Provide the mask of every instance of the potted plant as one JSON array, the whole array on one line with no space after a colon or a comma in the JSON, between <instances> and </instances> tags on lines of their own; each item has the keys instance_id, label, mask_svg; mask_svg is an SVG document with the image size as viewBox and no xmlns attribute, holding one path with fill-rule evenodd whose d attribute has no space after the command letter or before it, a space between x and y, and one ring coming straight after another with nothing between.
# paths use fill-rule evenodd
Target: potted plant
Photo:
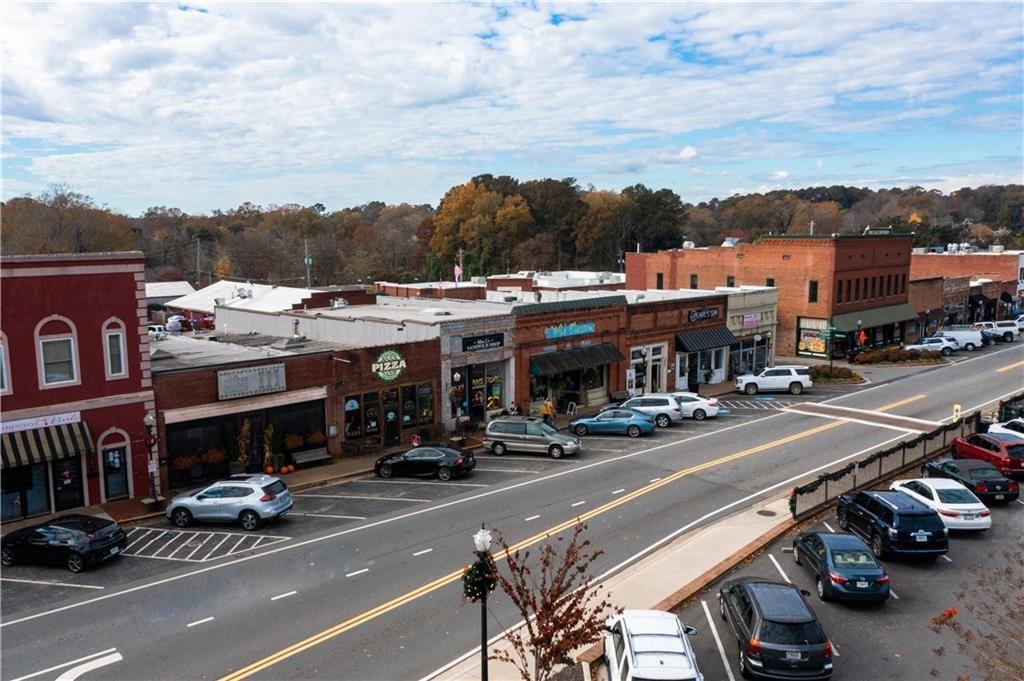
<instances>
[{"instance_id":1,"label":"potted plant","mask_svg":"<svg viewBox=\"0 0 1024 681\"><path fill-rule=\"evenodd\" d=\"M237 435L236 440L238 447L238 451L237 458L229 463L229 470L232 475L245 472L251 440L251 424L248 418L243 421L242 426Z\"/></svg>"},{"instance_id":2,"label":"potted plant","mask_svg":"<svg viewBox=\"0 0 1024 681\"><path fill-rule=\"evenodd\" d=\"M262 462L264 472L272 473L275 469L274 464L273 437L274 429L272 423L265 428L263 435L263 453ZM289 435L284 438L287 441Z\"/></svg>"}]
</instances>

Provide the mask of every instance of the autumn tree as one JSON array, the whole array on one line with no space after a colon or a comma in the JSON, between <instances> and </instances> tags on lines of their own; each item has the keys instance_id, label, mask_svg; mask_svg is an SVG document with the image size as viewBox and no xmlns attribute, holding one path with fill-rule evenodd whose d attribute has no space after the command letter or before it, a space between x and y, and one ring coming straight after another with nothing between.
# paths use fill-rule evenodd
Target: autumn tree
<instances>
[{"instance_id":1,"label":"autumn tree","mask_svg":"<svg viewBox=\"0 0 1024 681\"><path fill-rule=\"evenodd\" d=\"M521 183L520 188L520 195L526 200L538 232L549 233L553 239L556 251L555 258L558 270L575 263L575 236L579 221L588 209L580 195L580 190L574 177L557 180L549 179L533 180Z\"/></svg>"},{"instance_id":2,"label":"autumn tree","mask_svg":"<svg viewBox=\"0 0 1024 681\"><path fill-rule=\"evenodd\" d=\"M580 220L576 234L576 247L583 263L589 267L602 270L618 270L618 257L633 239L638 219L638 205L630 196L610 191L589 191L582 196L587 206L587 211Z\"/></svg>"}]
</instances>

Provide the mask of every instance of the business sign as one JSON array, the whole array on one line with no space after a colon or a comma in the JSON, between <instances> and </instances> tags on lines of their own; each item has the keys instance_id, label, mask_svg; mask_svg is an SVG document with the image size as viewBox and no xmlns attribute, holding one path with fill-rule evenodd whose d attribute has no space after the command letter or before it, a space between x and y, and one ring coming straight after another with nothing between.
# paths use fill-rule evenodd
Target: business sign
<instances>
[{"instance_id":1,"label":"business sign","mask_svg":"<svg viewBox=\"0 0 1024 681\"><path fill-rule=\"evenodd\" d=\"M596 331L596 322L574 322L572 323L565 323L553 326L545 327L544 334L546 339L555 339L573 336L590 334Z\"/></svg>"},{"instance_id":2,"label":"business sign","mask_svg":"<svg viewBox=\"0 0 1024 681\"><path fill-rule=\"evenodd\" d=\"M80 411L64 413L5 422L0 423L0 433L4 434L66 424L77 423L81 421Z\"/></svg>"},{"instance_id":3,"label":"business sign","mask_svg":"<svg viewBox=\"0 0 1024 681\"><path fill-rule=\"evenodd\" d=\"M504 333L493 334L465 337L462 340L462 348L463 352L472 352L494 348L503 347L504 341Z\"/></svg>"},{"instance_id":4,"label":"business sign","mask_svg":"<svg viewBox=\"0 0 1024 681\"><path fill-rule=\"evenodd\" d=\"M689 321L692 322L713 319L717 319L720 315L720 309L717 307L713 308L707 308L691 310L689 314Z\"/></svg>"},{"instance_id":5,"label":"business sign","mask_svg":"<svg viewBox=\"0 0 1024 681\"><path fill-rule=\"evenodd\" d=\"M744 314L742 323L743 327L748 327L757 326L761 324L762 320L762 313L758 312L759 313L754 313Z\"/></svg>"},{"instance_id":6,"label":"business sign","mask_svg":"<svg viewBox=\"0 0 1024 681\"><path fill-rule=\"evenodd\" d=\"M799 338L797 348L799 354L803 354L817 356L827 356L826 350L827 332L823 330L815 329L807 329L801 328L799 331Z\"/></svg>"},{"instance_id":7,"label":"business sign","mask_svg":"<svg viewBox=\"0 0 1024 681\"><path fill-rule=\"evenodd\" d=\"M272 364L232 370L217 371L218 385L218 399L223 400L279 392L286 390L285 372L285 364Z\"/></svg>"},{"instance_id":8,"label":"business sign","mask_svg":"<svg viewBox=\"0 0 1024 681\"><path fill-rule=\"evenodd\" d=\"M381 380L390 382L396 380L407 367L405 358L395 350L386 350L380 354L376 360L371 366L371 371Z\"/></svg>"}]
</instances>

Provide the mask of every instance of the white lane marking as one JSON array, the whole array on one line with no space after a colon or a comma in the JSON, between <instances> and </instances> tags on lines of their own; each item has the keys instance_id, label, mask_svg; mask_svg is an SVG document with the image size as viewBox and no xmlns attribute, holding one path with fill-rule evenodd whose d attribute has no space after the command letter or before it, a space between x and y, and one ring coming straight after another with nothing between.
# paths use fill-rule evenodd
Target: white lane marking
<instances>
[{"instance_id":1,"label":"white lane marking","mask_svg":"<svg viewBox=\"0 0 1024 681\"><path fill-rule=\"evenodd\" d=\"M120 653L115 652L104 657L94 659L88 662L73 668L65 672L58 677L56 681L73 681L83 675L93 670L121 661L123 658Z\"/></svg>"},{"instance_id":2,"label":"white lane marking","mask_svg":"<svg viewBox=\"0 0 1024 681\"><path fill-rule=\"evenodd\" d=\"M257 540L249 549L253 549L258 547L262 542L265 537L261 536Z\"/></svg>"},{"instance_id":3,"label":"white lane marking","mask_svg":"<svg viewBox=\"0 0 1024 681\"><path fill-rule=\"evenodd\" d=\"M125 553L141 541L148 537L151 532L155 531L161 533L165 530L159 530L152 528L137 528L131 531L133 535L138 529L143 529L143 531L139 533L139 537L131 542L125 549Z\"/></svg>"},{"instance_id":4,"label":"white lane marking","mask_svg":"<svg viewBox=\"0 0 1024 681\"><path fill-rule=\"evenodd\" d=\"M701 604L718 650L729 681L735 681L732 671L725 653L724 648L715 624L707 604L705 600L701 600Z\"/></svg>"},{"instance_id":5,"label":"white lane marking","mask_svg":"<svg viewBox=\"0 0 1024 681\"><path fill-rule=\"evenodd\" d=\"M418 502L428 503L433 500L427 499L379 496L367 495L338 495L316 494L299 493L295 495L304 498L339 499L356 500L370 500L393 501Z\"/></svg>"},{"instance_id":6,"label":"white lane marking","mask_svg":"<svg viewBox=\"0 0 1024 681\"><path fill-rule=\"evenodd\" d=\"M136 551L136 555L144 551L153 543L158 539L165 533L169 531L166 530L158 530L154 538L149 541Z\"/></svg>"},{"instance_id":7,"label":"white lane marking","mask_svg":"<svg viewBox=\"0 0 1024 681\"><path fill-rule=\"evenodd\" d=\"M572 504L571 503L571 507L576 507L582 505L586 503L585 501L580 501Z\"/></svg>"},{"instance_id":8,"label":"white lane marking","mask_svg":"<svg viewBox=\"0 0 1024 681\"><path fill-rule=\"evenodd\" d=\"M103 586L76 584L61 582L57 582L37 580L20 579L12 578L0 578L0 582L12 582L61 587L68 587L90 589L96 589L101 590L105 588Z\"/></svg>"},{"instance_id":9,"label":"white lane marking","mask_svg":"<svg viewBox=\"0 0 1024 681\"><path fill-rule=\"evenodd\" d=\"M896 594L895 590L894 592L890 586L890 595L897 600L900 600L900 597Z\"/></svg>"},{"instance_id":10,"label":"white lane marking","mask_svg":"<svg viewBox=\"0 0 1024 681\"><path fill-rule=\"evenodd\" d=\"M473 470L481 472L515 473L537 473L541 471L522 469L516 469L484 468L478 467Z\"/></svg>"},{"instance_id":11,"label":"white lane marking","mask_svg":"<svg viewBox=\"0 0 1024 681\"><path fill-rule=\"evenodd\" d=\"M492 455L476 455L477 461L488 460L498 461L499 460L507 460L524 461L538 463L542 462L547 463L561 463L574 464L578 462L564 458L560 459L555 459L539 457L523 457L504 455L500 456ZM592 450L595 451L619 451L617 450ZM593 448L588 448L589 452Z\"/></svg>"},{"instance_id":12,"label":"white lane marking","mask_svg":"<svg viewBox=\"0 0 1024 681\"><path fill-rule=\"evenodd\" d=\"M1018 499L1017 502L1023 505L1024 505L1024 500L1020 499Z\"/></svg>"},{"instance_id":13,"label":"white lane marking","mask_svg":"<svg viewBox=\"0 0 1024 681\"><path fill-rule=\"evenodd\" d=\"M661 477L655 477L657 478L650 479L649 482L652 483L656 482L662 479Z\"/></svg>"},{"instance_id":14,"label":"white lane marking","mask_svg":"<svg viewBox=\"0 0 1024 681\"><path fill-rule=\"evenodd\" d=\"M191 623L187 624L188 628L195 626L214 620L215 618L213 616L198 620Z\"/></svg>"},{"instance_id":15,"label":"white lane marking","mask_svg":"<svg viewBox=\"0 0 1024 681\"><path fill-rule=\"evenodd\" d=\"M834 657L839 657L841 656L837 648L835 643L829 639L831 645Z\"/></svg>"},{"instance_id":16,"label":"white lane marking","mask_svg":"<svg viewBox=\"0 0 1024 681\"><path fill-rule=\"evenodd\" d=\"M818 413L794 408L789 408L785 410L788 413L795 413L809 416L818 417L876 427L900 431L906 433L910 433L917 432L922 433L928 431L923 427L912 428L910 427L902 427L892 424L871 421L839 415Z\"/></svg>"},{"instance_id":17,"label":"white lane marking","mask_svg":"<svg viewBox=\"0 0 1024 681\"><path fill-rule=\"evenodd\" d=\"M86 660L106 655L111 653L116 652L116 648L109 649L78 658L74 660L57 665L23 676L10 680L13 681L21 681L43 675L43 674L77 664Z\"/></svg>"},{"instance_id":18,"label":"white lane marking","mask_svg":"<svg viewBox=\"0 0 1024 681\"><path fill-rule=\"evenodd\" d=\"M226 555L229 555L235 552L236 549L245 541L246 537L245 535L241 535L239 539L232 548L228 550Z\"/></svg>"},{"instance_id":19,"label":"white lane marking","mask_svg":"<svg viewBox=\"0 0 1024 681\"><path fill-rule=\"evenodd\" d=\"M402 520L536 484L596 467L618 462L668 447L751 425L760 425L763 421L786 416L784 411L772 415L656 446L541 477L529 479L486 491L472 496L422 508L393 517L370 522L356 527L348 528L323 536L290 544L256 554L235 559L140 585L0 623L0 629L121 596L156 587L280 552L289 551ZM627 559L596 579L596 583L657 548L696 525L738 505L886 445L899 440L899 435L792 477L713 510L694 521L670 533ZM866 393L889 385L879 384L874 386L823 401L824 403ZM1015 390L962 411L967 413L1015 394ZM409 481L389 481L390 484L423 484ZM431 675L436 675L451 667L450 663ZM350 482L380 482L369 478ZM463 655L464 659L478 653L479 649Z\"/></svg>"},{"instance_id":20,"label":"white lane marking","mask_svg":"<svg viewBox=\"0 0 1024 681\"><path fill-rule=\"evenodd\" d=\"M584 450L588 452L604 452L621 453L625 450L620 449L608 448L604 448L592 447L584 446ZM565 459L560 459L556 461L565 461Z\"/></svg>"},{"instance_id":21,"label":"white lane marking","mask_svg":"<svg viewBox=\"0 0 1024 681\"><path fill-rule=\"evenodd\" d=\"M432 547L427 549L421 550L413 553L413 556L416 557L427 554L433 551Z\"/></svg>"},{"instance_id":22,"label":"white lane marking","mask_svg":"<svg viewBox=\"0 0 1024 681\"><path fill-rule=\"evenodd\" d=\"M621 493L625 491L625 489L617 489L612 492L613 495L616 495Z\"/></svg>"},{"instance_id":23,"label":"white lane marking","mask_svg":"<svg viewBox=\"0 0 1024 681\"><path fill-rule=\"evenodd\" d=\"M185 555L185 560L191 559L193 555L201 549L211 539L215 536L211 531L202 543L201 543L186 556Z\"/></svg>"},{"instance_id":24,"label":"white lane marking","mask_svg":"<svg viewBox=\"0 0 1024 681\"><path fill-rule=\"evenodd\" d=\"M824 527L830 532L835 533L835 531L829 523L825 522L823 522Z\"/></svg>"},{"instance_id":25,"label":"white lane marking","mask_svg":"<svg viewBox=\"0 0 1024 681\"><path fill-rule=\"evenodd\" d=\"M348 577L351 577L366 573L369 571L368 567L351 573L348 573L344 576Z\"/></svg>"},{"instance_id":26,"label":"white lane marking","mask_svg":"<svg viewBox=\"0 0 1024 681\"><path fill-rule=\"evenodd\" d=\"M188 538L177 547L174 552L173 552L166 557L172 558L182 549L188 546L192 537ZM193 533L193 537L197 538L203 533Z\"/></svg>"},{"instance_id":27,"label":"white lane marking","mask_svg":"<svg viewBox=\"0 0 1024 681\"><path fill-rule=\"evenodd\" d=\"M792 584L792 582L773 555L769 553L768 556L770 560L783 578L787 583Z\"/></svg>"},{"instance_id":28,"label":"white lane marking","mask_svg":"<svg viewBox=\"0 0 1024 681\"><path fill-rule=\"evenodd\" d=\"M367 479L358 479L349 481L349 483L367 483L392 485L396 484L421 485L441 484L445 487L454 486L479 487L488 487L486 484L473 483L455 482L449 481L441 483L410 481Z\"/></svg>"},{"instance_id":29,"label":"white lane marking","mask_svg":"<svg viewBox=\"0 0 1024 681\"><path fill-rule=\"evenodd\" d=\"M221 546L224 544L231 535L230 533L225 535L209 553L201 560L210 560Z\"/></svg>"},{"instance_id":30,"label":"white lane marking","mask_svg":"<svg viewBox=\"0 0 1024 681\"><path fill-rule=\"evenodd\" d=\"M869 415L894 417L903 420L916 422L929 427L927 430L932 430L943 424L939 422L916 418L914 417L904 416L890 412L880 412L872 410L849 407L837 406L834 408L846 411L861 413ZM805 404L809 406L822 404L818 402L806 402ZM799 407L788 407L788 410L794 411L799 409ZM811 415L824 415L815 413Z\"/></svg>"},{"instance_id":31,"label":"white lane marking","mask_svg":"<svg viewBox=\"0 0 1024 681\"><path fill-rule=\"evenodd\" d=\"M297 590L293 590L270 598L271 601L275 601L281 599L297 594Z\"/></svg>"},{"instance_id":32,"label":"white lane marking","mask_svg":"<svg viewBox=\"0 0 1024 681\"><path fill-rule=\"evenodd\" d=\"M529 522L533 520L535 520L541 517L539 514L524 518L525 522Z\"/></svg>"},{"instance_id":33,"label":"white lane marking","mask_svg":"<svg viewBox=\"0 0 1024 681\"><path fill-rule=\"evenodd\" d=\"M183 546L188 540L188 535L191 533L181 532L171 538L162 546L153 553L153 557L161 557L160 554L171 546L180 538L185 538L185 542L182 543ZM175 548L175 551L163 557L171 558L169 557L178 550L180 546Z\"/></svg>"},{"instance_id":34,"label":"white lane marking","mask_svg":"<svg viewBox=\"0 0 1024 681\"><path fill-rule=\"evenodd\" d=\"M951 563L953 562L947 555L943 554L941 554L940 557L944 560L949 563Z\"/></svg>"},{"instance_id":35,"label":"white lane marking","mask_svg":"<svg viewBox=\"0 0 1024 681\"><path fill-rule=\"evenodd\" d=\"M343 515L321 514L301 512L296 512L292 511L291 515L323 518L340 519L365 520L365 517L357 516Z\"/></svg>"}]
</instances>

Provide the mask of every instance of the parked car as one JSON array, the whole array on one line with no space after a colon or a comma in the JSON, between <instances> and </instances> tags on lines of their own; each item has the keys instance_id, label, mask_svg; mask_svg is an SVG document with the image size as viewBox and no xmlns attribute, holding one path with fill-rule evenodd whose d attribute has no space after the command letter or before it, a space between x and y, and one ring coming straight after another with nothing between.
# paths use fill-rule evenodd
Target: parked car
<instances>
[{"instance_id":1,"label":"parked car","mask_svg":"<svg viewBox=\"0 0 1024 681\"><path fill-rule=\"evenodd\" d=\"M688 638L697 634L697 630L689 626L683 626L677 616L669 612L654 610L634 610L628 609L608 619L604 635L604 654L610 678L623 681L643 681L653 679L669 681L702 681L704 677L699 670L697 662Z\"/></svg>"},{"instance_id":2,"label":"parked car","mask_svg":"<svg viewBox=\"0 0 1024 681\"><path fill-rule=\"evenodd\" d=\"M993 321L977 322L974 327L981 329L988 330L997 334L1001 337L1004 342L1012 342L1022 333L1015 320L1005 320L1003 321Z\"/></svg>"},{"instance_id":3,"label":"parked car","mask_svg":"<svg viewBox=\"0 0 1024 681\"><path fill-rule=\"evenodd\" d=\"M718 415L720 406L717 398L704 397L696 393L688 392L676 392L672 395L677 399L681 409L683 417L699 420L706 418L713 418Z\"/></svg>"},{"instance_id":4,"label":"parked car","mask_svg":"<svg viewBox=\"0 0 1024 681\"><path fill-rule=\"evenodd\" d=\"M949 338L955 340L961 349L969 352L982 347L984 343L981 331L977 329L959 328L954 329L943 329L934 334L933 337Z\"/></svg>"},{"instance_id":5,"label":"parked car","mask_svg":"<svg viewBox=\"0 0 1024 681\"><path fill-rule=\"evenodd\" d=\"M149 324L147 330L150 337L156 336L161 338L166 336L168 332L166 326L161 324Z\"/></svg>"},{"instance_id":6,"label":"parked car","mask_svg":"<svg viewBox=\"0 0 1024 681\"><path fill-rule=\"evenodd\" d=\"M1001 423L994 423L989 426L987 433L992 435L1003 434L1014 435L1024 439L1024 418L1017 418Z\"/></svg>"},{"instance_id":7,"label":"parked car","mask_svg":"<svg viewBox=\"0 0 1024 681\"><path fill-rule=\"evenodd\" d=\"M1015 321L1019 331L1024 334L1024 315L1019 315Z\"/></svg>"},{"instance_id":8,"label":"parked car","mask_svg":"<svg viewBox=\"0 0 1024 681\"><path fill-rule=\"evenodd\" d=\"M841 600L881 602L889 598L890 580L884 570L876 561L867 545L858 536L843 533L809 532L797 535L793 542L793 554L794 562L809 569L815 576L817 594L822 601Z\"/></svg>"},{"instance_id":9,"label":"parked car","mask_svg":"<svg viewBox=\"0 0 1024 681\"><path fill-rule=\"evenodd\" d=\"M560 432L537 417L521 416L510 416L494 419L488 423L483 444L494 454L500 456L509 451L519 451L531 453L546 453L553 458L559 459L568 454L577 454L581 449L581 440L577 437Z\"/></svg>"},{"instance_id":10,"label":"parked car","mask_svg":"<svg viewBox=\"0 0 1024 681\"><path fill-rule=\"evenodd\" d=\"M923 479L898 480L891 483L890 489L901 492L935 510L947 529L964 530L986 530L991 528L992 522L990 511L972 492L959 482L944 478L921 478Z\"/></svg>"},{"instance_id":11,"label":"parked car","mask_svg":"<svg viewBox=\"0 0 1024 681\"><path fill-rule=\"evenodd\" d=\"M910 351L915 350L925 352L935 352L947 357L960 349L959 344L953 338L939 337L921 338L917 343L904 344L902 349Z\"/></svg>"},{"instance_id":12,"label":"parked car","mask_svg":"<svg viewBox=\"0 0 1024 681\"><path fill-rule=\"evenodd\" d=\"M633 409L623 408L613 408L602 411L595 416L578 418L569 423L569 431L583 437L589 433L600 434L624 434L634 438L644 434L651 434L656 428L654 417L648 415Z\"/></svg>"},{"instance_id":13,"label":"parked car","mask_svg":"<svg viewBox=\"0 0 1024 681\"><path fill-rule=\"evenodd\" d=\"M377 476L386 479L396 476L410 476L435 477L444 482L466 474L476 467L476 459L470 451L439 444L417 446L406 452L381 456L375 463L374 469Z\"/></svg>"},{"instance_id":14,"label":"parked car","mask_svg":"<svg viewBox=\"0 0 1024 681\"><path fill-rule=\"evenodd\" d=\"M929 477L947 478L959 482L973 492L984 504L1013 501L1019 498L1019 484L1006 477L988 462L970 459L955 460L951 459L937 459L925 463L921 468L922 476Z\"/></svg>"},{"instance_id":15,"label":"parked car","mask_svg":"<svg viewBox=\"0 0 1024 681\"><path fill-rule=\"evenodd\" d=\"M285 483L277 477L263 474L240 474L174 497L164 513L177 527L187 527L195 521L238 522L246 531L254 531L265 521L283 516L293 505L293 498Z\"/></svg>"},{"instance_id":16,"label":"parked car","mask_svg":"<svg viewBox=\"0 0 1024 681\"><path fill-rule=\"evenodd\" d=\"M726 621L738 646L738 666L742 676L772 679L826 680L830 678L833 670L831 644L812 610L795 586L764 579L747 577L727 580L718 591L719 608L722 619Z\"/></svg>"},{"instance_id":17,"label":"parked car","mask_svg":"<svg viewBox=\"0 0 1024 681\"><path fill-rule=\"evenodd\" d=\"M631 398L618 405L619 408L631 409L653 417L657 426L664 428L675 422L683 420L683 413L679 402L673 394L667 393L651 393ZM613 405L608 405L602 409L614 408Z\"/></svg>"},{"instance_id":18,"label":"parked car","mask_svg":"<svg viewBox=\"0 0 1024 681\"><path fill-rule=\"evenodd\" d=\"M988 347L993 345L999 341L1000 337L994 332L986 330L981 330L983 346Z\"/></svg>"},{"instance_id":19,"label":"parked car","mask_svg":"<svg viewBox=\"0 0 1024 681\"><path fill-rule=\"evenodd\" d=\"M1003 474L1012 478L1024 478L1024 438L1018 435L1006 433L979 433L963 438L955 438L952 442L954 458L975 459L989 462L993 465Z\"/></svg>"},{"instance_id":20,"label":"parked car","mask_svg":"<svg viewBox=\"0 0 1024 681\"><path fill-rule=\"evenodd\" d=\"M902 493L889 491L864 491L853 496L845 494L839 497L837 512L837 521L841 529L858 535L868 543L875 558L882 559L890 554L902 556L917 556L934 559L948 551L948 532L936 511Z\"/></svg>"},{"instance_id":21,"label":"parked car","mask_svg":"<svg viewBox=\"0 0 1024 681\"><path fill-rule=\"evenodd\" d=\"M810 369L806 366L791 365L766 368L756 375L750 374L743 374L735 378L735 386L737 391L752 395L762 391L787 391L794 395L798 395L814 386L810 376Z\"/></svg>"},{"instance_id":22,"label":"parked car","mask_svg":"<svg viewBox=\"0 0 1024 681\"><path fill-rule=\"evenodd\" d=\"M63 565L73 573L79 573L88 567L120 555L128 545L127 536L117 523L110 519L78 514L72 514L59 517L51 521L15 530L3 536L0 542L0 563L6 567L19 563L29 563Z\"/></svg>"}]
</instances>

